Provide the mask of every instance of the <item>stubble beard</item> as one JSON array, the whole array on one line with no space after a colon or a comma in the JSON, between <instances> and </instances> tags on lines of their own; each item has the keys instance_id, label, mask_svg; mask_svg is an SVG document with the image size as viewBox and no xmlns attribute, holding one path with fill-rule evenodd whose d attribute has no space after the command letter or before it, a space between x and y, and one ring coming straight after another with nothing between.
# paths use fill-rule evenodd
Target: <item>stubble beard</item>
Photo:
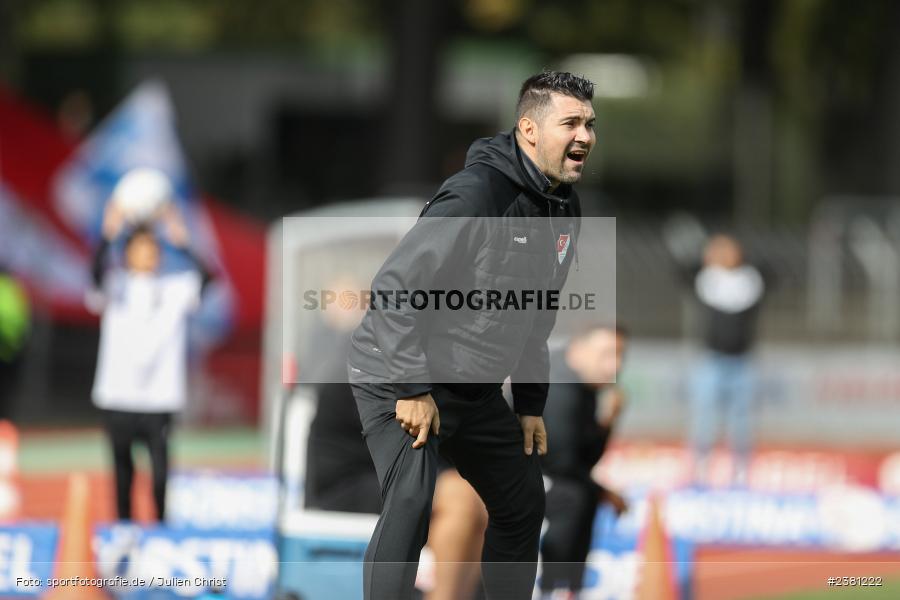
<instances>
[{"instance_id":1,"label":"stubble beard","mask_svg":"<svg viewBox=\"0 0 900 600\"><path fill-rule=\"evenodd\" d=\"M558 162L552 158L547 156L543 148L538 147L538 154L539 164L537 165L543 174L550 180L554 187L555 187L561 183L566 183L563 179L564 175L563 164ZM552 169L551 165L556 165L556 167ZM565 159L565 154L563 157L563 162Z\"/></svg>"},{"instance_id":2,"label":"stubble beard","mask_svg":"<svg viewBox=\"0 0 900 600\"><path fill-rule=\"evenodd\" d=\"M572 184L577 183L581 179L582 173L579 171L570 171L568 174L563 171L559 179L560 183L567 184Z\"/></svg>"},{"instance_id":3,"label":"stubble beard","mask_svg":"<svg viewBox=\"0 0 900 600\"><path fill-rule=\"evenodd\" d=\"M582 176L582 171L566 171L565 164L567 157L565 152L559 159L549 157L543 152L539 150L539 157L543 165L538 165L542 171L551 181L555 185L565 184L570 185L578 182ZM548 168L550 165L555 165L555 168Z\"/></svg>"}]
</instances>

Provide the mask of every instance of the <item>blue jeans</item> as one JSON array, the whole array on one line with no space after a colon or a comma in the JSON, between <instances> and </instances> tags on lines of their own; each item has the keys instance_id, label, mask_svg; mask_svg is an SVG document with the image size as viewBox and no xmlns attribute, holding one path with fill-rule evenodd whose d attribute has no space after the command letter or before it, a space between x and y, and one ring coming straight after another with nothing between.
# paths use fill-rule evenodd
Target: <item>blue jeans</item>
<instances>
[{"instance_id":1,"label":"blue jeans","mask_svg":"<svg viewBox=\"0 0 900 600\"><path fill-rule=\"evenodd\" d=\"M696 369L691 386L691 440L696 459L701 463L705 462L717 439L721 415L724 413L727 435L738 469L747 469L751 450L753 426L752 421L752 404L755 391L755 376L749 355L730 355L709 351Z\"/></svg>"}]
</instances>

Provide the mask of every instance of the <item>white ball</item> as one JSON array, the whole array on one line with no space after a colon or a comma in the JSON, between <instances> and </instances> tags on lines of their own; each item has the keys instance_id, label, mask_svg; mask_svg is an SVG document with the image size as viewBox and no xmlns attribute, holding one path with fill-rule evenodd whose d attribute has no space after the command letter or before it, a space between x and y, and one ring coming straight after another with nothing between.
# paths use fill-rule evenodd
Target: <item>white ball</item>
<instances>
[{"instance_id":1,"label":"white ball","mask_svg":"<svg viewBox=\"0 0 900 600\"><path fill-rule=\"evenodd\" d=\"M171 200L173 193L172 185L168 177L161 171L151 168L136 168L125 174L119 181L115 187L112 195L112 199L122 211L126 219L133 222L143 221L152 218L165 204Z\"/></svg>"}]
</instances>

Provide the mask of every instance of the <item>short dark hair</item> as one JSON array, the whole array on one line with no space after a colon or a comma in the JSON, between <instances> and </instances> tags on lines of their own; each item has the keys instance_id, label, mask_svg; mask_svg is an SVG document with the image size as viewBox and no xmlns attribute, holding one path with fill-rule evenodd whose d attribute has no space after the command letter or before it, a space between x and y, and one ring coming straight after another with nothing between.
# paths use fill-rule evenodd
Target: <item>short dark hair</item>
<instances>
[{"instance_id":1,"label":"short dark hair","mask_svg":"<svg viewBox=\"0 0 900 600\"><path fill-rule=\"evenodd\" d=\"M551 93L555 92L573 97L583 101L592 101L594 91L594 84L585 78L570 73L546 70L541 73L532 76L525 80L520 89L516 111L516 121L529 113L539 112L551 102Z\"/></svg>"},{"instance_id":2,"label":"short dark hair","mask_svg":"<svg viewBox=\"0 0 900 600\"><path fill-rule=\"evenodd\" d=\"M598 322L592 323L581 329L571 337L571 341L580 341L599 331L608 331L613 333L617 336L627 340L631 335L626 325L619 321L613 322Z\"/></svg>"},{"instance_id":3,"label":"short dark hair","mask_svg":"<svg viewBox=\"0 0 900 600\"><path fill-rule=\"evenodd\" d=\"M128 233L125 239L124 246L126 249L137 239L141 237L148 236L156 243L158 243L154 230L149 224L143 223L139 223Z\"/></svg>"}]
</instances>

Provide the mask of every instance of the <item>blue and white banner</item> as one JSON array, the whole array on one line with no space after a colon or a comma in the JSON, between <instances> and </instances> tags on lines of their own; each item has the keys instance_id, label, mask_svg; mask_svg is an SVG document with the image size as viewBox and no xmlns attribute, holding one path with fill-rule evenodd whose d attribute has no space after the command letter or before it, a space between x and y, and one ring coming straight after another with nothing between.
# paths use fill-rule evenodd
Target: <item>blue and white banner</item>
<instances>
[{"instance_id":1,"label":"blue and white banner","mask_svg":"<svg viewBox=\"0 0 900 600\"><path fill-rule=\"evenodd\" d=\"M119 179L134 168L147 167L161 170L172 182L173 200L180 210L191 235L192 250L221 276L205 295L200 309L192 321L191 339L195 347L206 347L225 336L234 320L234 294L222 265L216 237L208 217L199 204L191 183L186 159L178 139L174 109L167 88L160 81L148 81L136 88L114 112L100 124L55 174L53 182L54 204L62 219L91 246L95 246L100 235L104 209ZM188 266L185 258L164 245L163 269L173 271L182 270Z\"/></svg>"},{"instance_id":2,"label":"blue and white banner","mask_svg":"<svg viewBox=\"0 0 900 600\"><path fill-rule=\"evenodd\" d=\"M85 288L88 281L88 263L72 242L63 237L46 218L23 202L0 180L0 263L10 271L23 277L43 295L48 298L79 304L83 302Z\"/></svg>"},{"instance_id":3,"label":"blue and white banner","mask_svg":"<svg viewBox=\"0 0 900 600\"><path fill-rule=\"evenodd\" d=\"M275 477L263 475L236 476L199 472L195 473L178 473L170 478L167 489L167 523L174 528L215 529L225 529L239 531L250 531L273 532L276 524L278 505L278 483Z\"/></svg>"},{"instance_id":4,"label":"blue and white banner","mask_svg":"<svg viewBox=\"0 0 900 600\"><path fill-rule=\"evenodd\" d=\"M728 490L712 490L691 488L674 491L665 496L664 518L668 534L697 544L819 548L826 550L861 552L900 550L900 498L881 495L871 489L857 486L841 486L815 494L774 494L736 489ZM617 536L635 535L642 528L647 510L646 498L632 498L632 509L617 521L611 530Z\"/></svg>"},{"instance_id":5,"label":"blue and white banner","mask_svg":"<svg viewBox=\"0 0 900 600\"><path fill-rule=\"evenodd\" d=\"M251 532L181 530L162 527L146 528L130 525L114 525L96 530L95 541L98 576L118 583L110 588L115 597L130 600L158 600L202 597L205 593L235 600L265 600L272 596L277 576L278 560L274 536Z\"/></svg>"},{"instance_id":6,"label":"blue and white banner","mask_svg":"<svg viewBox=\"0 0 900 600\"><path fill-rule=\"evenodd\" d=\"M58 541L58 528L54 525L0 526L0 597L37 597L45 592L48 580L52 577Z\"/></svg>"},{"instance_id":7,"label":"blue and white banner","mask_svg":"<svg viewBox=\"0 0 900 600\"><path fill-rule=\"evenodd\" d=\"M160 81L149 81L136 88L91 134L78 148L74 154L56 173L53 184L55 205L58 212L73 230L92 241L99 239L104 208L116 184L123 175L134 168L149 167L162 171L171 181L174 192L173 200L183 210L194 200L194 191L190 184L186 160L177 136L175 114L167 88Z\"/></svg>"},{"instance_id":8,"label":"blue and white banner","mask_svg":"<svg viewBox=\"0 0 900 600\"><path fill-rule=\"evenodd\" d=\"M376 521L376 516L333 512L304 511L287 520L279 542L281 569L279 580L281 589L293 591L306 600L356 600L362 597L363 567L364 554ZM617 531L612 511L604 507L598 510L594 524L591 551L588 555L581 598L585 600L628 600L633 597L643 563L638 547L639 534L636 530ZM671 542L671 555L676 563L672 568L673 583L682 599L690 599L694 545L687 540L675 538ZM420 591L427 592L436 586L434 556L427 546L421 555L416 582Z\"/></svg>"}]
</instances>

